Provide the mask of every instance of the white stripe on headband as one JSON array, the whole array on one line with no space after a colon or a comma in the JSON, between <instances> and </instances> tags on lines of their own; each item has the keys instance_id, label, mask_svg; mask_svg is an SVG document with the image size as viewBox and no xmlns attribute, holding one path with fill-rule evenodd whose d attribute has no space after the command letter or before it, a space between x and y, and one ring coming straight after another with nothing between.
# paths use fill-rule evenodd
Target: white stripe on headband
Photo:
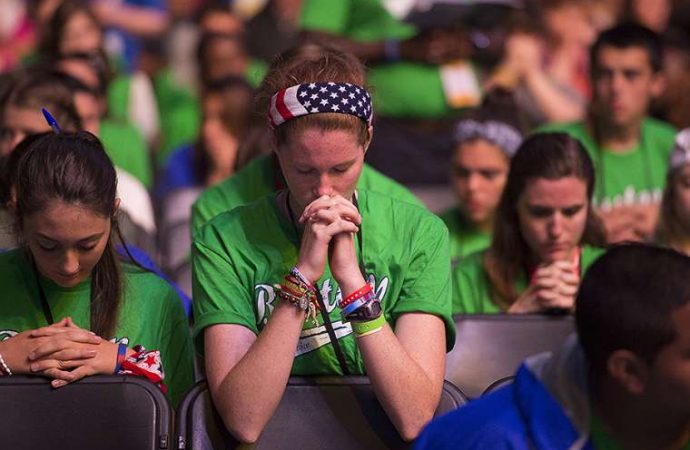
<instances>
[{"instance_id":1,"label":"white stripe on headband","mask_svg":"<svg viewBox=\"0 0 690 450\"><path fill-rule=\"evenodd\" d=\"M687 128L680 131L676 136L675 143L669 158L669 170L672 170L682 166L690 162L690 128Z\"/></svg>"},{"instance_id":2,"label":"white stripe on headband","mask_svg":"<svg viewBox=\"0 0 690 450\"><path fill-rule=\"evenodd\" d=\"M270 124L274 128L291 119L309 114L322 113L338 113L352 115L361 119L370 124L372 120L373 114L370 95L364 88L350 83L318 82L292 86L277 92L271 99L268 113Z\"/></svg>"},{"instance_id":3,"label":"white stripe on headband","mask_svg":"<svg viewBox=\"0 0 690 450\"><path fill-rule=\"evenodd\" d=\"M522 142L523 138L521 133L512 126L502 122L496 121L491 121L481 122L470 119L459 121L456 127L455 138L457 143L461 143L467 141L479 138L483 139L501 148L504 153L510 158L514 155Z\"/></svg>"}]
</instances>

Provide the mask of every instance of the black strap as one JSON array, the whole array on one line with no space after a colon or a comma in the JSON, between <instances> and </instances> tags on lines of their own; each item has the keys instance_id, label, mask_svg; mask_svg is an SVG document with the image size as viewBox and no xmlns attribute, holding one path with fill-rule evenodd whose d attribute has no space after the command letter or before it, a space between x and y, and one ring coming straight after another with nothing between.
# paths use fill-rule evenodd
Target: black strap
<instances>
[{"instance_id":1,"label":"black strap","mask_svg":"<svg viewBox=\"0 0 690 450\"><path fill-rule=\"evenodd\" d=\"M54 324L54 320L45 292L41 283L36 265L32 257L32 264L34 272L36 282L39 293L39 297L41 304L44 316L48 325Z\"/></svg>"},{"instance_id":2,"label":"black strap","mask_svg":"<svg viewBox=\"0 0 690 450\"><path fill-rule=\"evenodd\" d=\"M319 305L321 316L341 369L344 375L351 375L346 362L345 356L336 335L328 313L326 307L325 302L318 287L315 283L317 301ZM298 241L299 243L299 235L295 221L293 212L289 202L290 193L288 189L286 196L286 207ZM362 255L362 243L361 224L357 233L360 256ZM363 275L365 274L362 258L360 258L359 265ZM358 207L356 195L353 198L353 204Z\"/></svg>"}]
</instances>

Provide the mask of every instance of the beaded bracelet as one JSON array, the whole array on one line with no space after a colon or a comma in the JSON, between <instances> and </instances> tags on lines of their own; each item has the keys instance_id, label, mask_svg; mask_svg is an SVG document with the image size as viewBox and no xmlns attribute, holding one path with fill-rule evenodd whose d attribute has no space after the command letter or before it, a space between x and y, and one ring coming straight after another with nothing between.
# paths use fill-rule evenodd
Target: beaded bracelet
<instances>
[{"instance_id":1,"label":"beaded bracelet","mask_svg":"<svg viewBox=\"0 0 690 450\"><path fill-rule=\"evenodd\" d=\"M12 372L9 367L6 363L1 353L0 356L0 372L9 376L13 376Z\"/></svg>"},{"instance_id":2,"label":"beaded bracelet","mask_svg":"<svg viewBox=\"0 0 690 450\"><path fill-rule=\"evenodd\" d=\"M293 304L303 311L306 311L314 326L318 326L317 312L319 308L316 296L316 289L299 271L295 266L288 275L285 276L282 284L274 286L277 290L278 296L281 300L289 302Z\"/></svg>"}]
</instances>

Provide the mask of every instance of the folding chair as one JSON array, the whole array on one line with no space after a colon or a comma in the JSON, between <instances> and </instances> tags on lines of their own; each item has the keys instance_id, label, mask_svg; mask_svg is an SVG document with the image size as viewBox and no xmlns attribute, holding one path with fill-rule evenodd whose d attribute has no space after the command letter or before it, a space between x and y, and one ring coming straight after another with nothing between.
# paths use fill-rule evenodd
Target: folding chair
<instances>
[{"instance_id":1,"label":"folding chair","mask_svg":"<svg viewBox=\"0 0 690 450\"><path fill-rule=\"evenodd\" d=\"M357 376L342 377L320 377L316 378L296 377L290 378L286 391L275 413L256 443L241 448L306 450L327 449L347 450L368 449L409 448L410 444L403 442L377 400L367 377ZM206 382L202 381L195 386L181 402L176 419L176 428L178 435L178 450L238 449L241 445L230 435L212 405ZM445 382L440 403L436 415L458 408L466 402L465 396L452 384Z\"/></svg>"},{"instance_id":2,"label":"folding chair","mask_svg":"<svg viewBox=\"0 0 690 450\"><path fill-rule=\"evenodd\" d=\"M485 315L458 315L454 317L456 325L456 339L454 349L447 355L445 378L457 386L470 398L477 398L493 383L503 378L513 375L523 359L530 355L557 349L574 330L573 320L571 316L558 316L531 314L526 315L510 314L489 314Z\"/></svg>"},{"instance_id":3,"label":"folding chair","mask_svg":"<svg viewBox=\"0 0 690 450\"><path fill-rule=\"evenodd\" d=\"M88 377L76 383L57 389L52 388L47 379L40 377L16 376L0 376L0 447L4 449L19 450L49 449L54 450L160 450L170 448L172 416L168 401L159 388L142 377L128 376L102 376Z\"/></svg>"}]
</instances>

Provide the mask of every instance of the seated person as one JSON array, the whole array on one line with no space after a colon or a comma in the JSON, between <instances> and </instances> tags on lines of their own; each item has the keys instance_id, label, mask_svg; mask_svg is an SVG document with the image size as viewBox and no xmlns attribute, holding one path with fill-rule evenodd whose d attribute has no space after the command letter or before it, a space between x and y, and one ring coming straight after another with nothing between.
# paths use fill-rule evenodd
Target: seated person
<instances>
[{"instance_id":1,"label":"seated person","mask_svg":"<svg viewBox=\"0 0 690 450\"><path fill-rule=\"evenodd\" d=\"M590 264L602 251L596 247L604 244L603 231L590 202L595 182L593 165L582 145L576 140L563 133L534 134L524 141L512 159L507 181L496 211L491 246L485 251L476 253L465 259L453 270L453 312L466 314L487 313L531 313L555 310L571 312L580 278Z\"/></svg>"},{"instance_id":2,"label":"seated person","mask_svg":"<svg viewBox=\"0 0 690 450\"><path fill-rule=\"evenodd\" d=\"M637 25L623 24L600 33L590 52L593 99L589 114L585 121L544 127L543 130L565 132L580 140L594 162L597 173L597 184L594 194L594 201L601 214L609 243L627 240L644 240L652 237L658 216L662 190L664 186L669 154L673 146L675 131L670 125L648 117L649 104L663 92L662 63L663 49L660 37L650 30Z\"/></svg>"},{"instance_id":3,"label":"seated person","mask_svg":"<svg viewBox=\"0 0 690 450\"><path fill-rule=\"evenodd\" d=\"M172 153L167 162L159 179L156 192L159 208L159 241L162 255L163 265L187 294L191 296L191 273L190 260L191 238L189 231L192 205L204 187L214 185L230 177L252 157L246 152L240 152L240 144L247 133L254 93L250 85L242 79L232 77L212 84L205 89L202 98L203 120L197 144L185 146Z\"/></svg>"},{"instance_id":4,"label":"seated person","mask_svg":"<svg viewBox=\"0 0 690 450\"><path fill-rule=\"evenodd\" d=\"M15 172L10 210L15 214L22 247L0 254L0 282L5 292L0 303L0 325L4 340L0 342L0 365L4 374L35 374L52 378L53 387L60 387L86 376L98 374L131 373L162 383L164 364L169 398L175 405L193 383L193 352L185 314L174 290L162 279L135 265L120 262L115 254L114 240L118 227L116 215L119 201L116 197L117 181L116 173L98 138L87 132L72 133L48 133L32 136L23 141L13 153Z\"/></svg>"},{"instance_id":5,"label":"seated person","mask_svg":"<svg viewBox=\"0 0 690 450\"><path fill-rule=\"evenodd\" d=\"M690 401L687 372L690 338L690 258L673 250L638 244L626 244L612 249L595 262L586 274L576 300L576 325L579 341L573 336L556 354L546 353L529 357L518 370L513 383L440 418L429 425L417 442L416 450L473 449L555 450L578 449L689 449Z\"/></svg>"},{"instance_id":6,"label":"seated person","mask_svg":"<svg viewBox=\"0 0 690 450\"><path fill-rule=\"evenodd\" d=\"M93 92L81 88L69 81L65 75L34 69L30 69L17 78L2 102L0 114L3 131L3 139L0 145L4 154L10 154L18 142L28 135L48 131L52 128L46 121L41 112L41 108L46 107L65 131L73 131L84 129L95 132L103 131L98 125L99 107L97 99ZM145 187L133 176L116 166L118 196L121 200L120 209L120 229L127 240L157 259L155 236L156 228L151 200Z\"/></svg>"},{"instance_id":7,"label":"seated person","mask_svg":"<svg viewBox=\"0 0 690 450\"><path fill-rule=\"evenodd\" d=\"M500 198L506 179L511 158L514 154L522 141L524 130L517 119L518 111L510 94L504 91L495 90L485 96L482 107L468 112L456 126L455 140L456 144L452 164L452 183L460 204L440 214L450 233L452 263L455 265L465 256L488 247L490 243L494 212Z\"/></svg>"},{"instance_id":8,"label":"seated person","mask_svg":"<svg viewBox=\"0 0 690 450\"><path fill-rule=\"evenodd\" d=\"M231 177L203 192L193 206L192 211L192 231L193 235L208 221L217 215L241 205L252 202L266 195L286 187L285 181L275 155L265 155L252 161ZM408 190L391 179L383 175L365 163L357 187L393 196L406 202L421 205L420 201ZM305 45L286 51L276 63L289 70L300 65L319 60L327 56L331 50L321 46L311 45ZM257 110L266 111L269 106L269 100L258 96L257 101Z\"/></svg>"},{"instance_id":9,"label":"seated person","mask_svg":"<svg viewBox=\"0 0 690 450\"><path fill-rule=\"evenodd\" d=\"M364 86L364 68L353 55L325 48L320 59L277 62L269 71L262 89L271 102L269 113L276 146L275 153L288 188L214 217L196 236L193 249L194 334L198 348L205 351L206 370L212 399L230 432L242 442L255 442L279 404L290 375L369 375L375 395L404 440L412 440L432 416L440 398L446 349L453 345L454 325L450 315L450 263L447 231L441 220L425 209L377 192L358 188L358 180L373 132L371 99ZM257 374L264 374L262 384L257 383ZM391 246L391 238L402 244Z\"/></svg>"},{"instance_id":10,"label":"seated person","mask_svg":"<svg viewBox=\"0 0 690 450\"><path fill-rule=\"evenodd\" d=\"M661 245L665 245L683 253L690 255L690 129L684 129L677 136L675 145L669 159L669 168L666 185L661 205L661 210L657 234L657 242Z\"/></svg>"}]
</instances>

